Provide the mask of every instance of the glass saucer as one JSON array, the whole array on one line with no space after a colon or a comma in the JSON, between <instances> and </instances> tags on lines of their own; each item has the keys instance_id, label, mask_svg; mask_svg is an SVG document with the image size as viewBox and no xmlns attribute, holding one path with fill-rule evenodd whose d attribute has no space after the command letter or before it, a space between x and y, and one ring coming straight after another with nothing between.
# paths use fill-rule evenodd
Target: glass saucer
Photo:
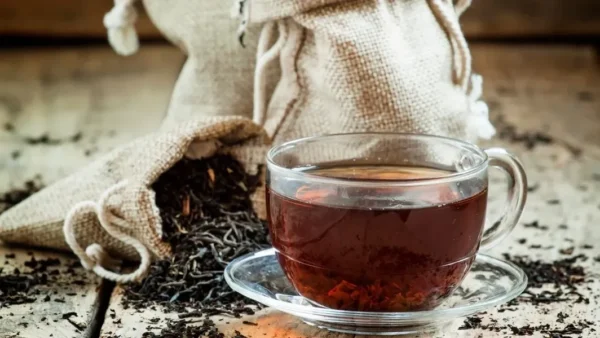
<instances>
[{"instance_id":1,"label":"glass saucer","mask_svg":"<svg viewBox=\"0 0 600 338\"><path fill-rule=\"evenodd\" d=\"M437 330L452 320L461 317L470 315L509 301L521 294L527 284L527 277L521 269L513 264L484 254L478 254L475 261L460 287L441 305L434 310L410 312L370 312L335 310L315 305L298 294L285 275L278 262L273 248L246 255L231 262L225 270L225 279L232 289L251 299L273 308L290 314L299 318L308 324L332 331L355 334L393 335L412 334L420 332Z\"/></svg>"}]
</instances>

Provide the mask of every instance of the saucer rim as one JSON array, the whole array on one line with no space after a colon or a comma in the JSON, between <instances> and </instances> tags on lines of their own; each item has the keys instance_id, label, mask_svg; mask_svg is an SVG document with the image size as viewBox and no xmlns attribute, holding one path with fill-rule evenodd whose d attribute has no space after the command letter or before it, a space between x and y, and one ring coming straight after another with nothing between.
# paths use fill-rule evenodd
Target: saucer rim
<instances>
[{"instance_id":1,"label":"saucer rim","mask_svg":"<svg viewBox=\"0 0 600 338\"><path fill-rule=\"evenodd\" d=\"M230 262L225 269L224 274L225 280L233 290L251 299L275 309L300 317L323 321L331 321L336 318L341 319L351 319L355 321L361 319L372 321L401 320L428 320L460 317L479 312L485 309L508 302L521 294L527 286L528 278L524 271L514 263L482 253L476 254L476 261L487 263L491 263L496 266L500 265L505 270L512 270L519 280L517 284L507 292L483 301L464 306L420 311L398 312L375 312L340 310L327 308L311 307L304 305L288 303L258 293L235 282L232 276L232 269L251 259L261 258L267 256L274 256L276 252L274 248L270 248L242 256Z\"/></svg>"}]
</instances>

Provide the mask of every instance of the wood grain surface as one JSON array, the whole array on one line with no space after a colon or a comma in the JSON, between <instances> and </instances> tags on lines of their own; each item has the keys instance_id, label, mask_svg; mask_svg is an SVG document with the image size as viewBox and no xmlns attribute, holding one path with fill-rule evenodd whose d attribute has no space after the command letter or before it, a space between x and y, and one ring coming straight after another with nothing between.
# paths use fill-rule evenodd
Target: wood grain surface
<instances>
[{"instance_id":1,"label":"wood grain surface","mask_svg":"<svg viewBox=\"0 0 600 338\"><path fill-rule=\"evenodd\" d=\"M0 35L35 36L58 37L84 37L105 38L106 30L103 24L103 15L112 8L114 2L110 0L98 0L94 1L78 0L62 0L58 1L30 0L24 2L20 0L2 0L0 4ZM143 6L138 2L135 7L141 9L137 12L140 14L136 23L136 30L141 38L161 38L160 34L143 10Z\"/></svg>"},{"instance_id":2,"label":"wood grain surface","mask_svg":"<svg viewBox=\"0 0 600 338\"><path fill-rule=\"evenodd\" d=\"M600 2L592 0L473 0L473 4L461 20L464 33L470 38L525 38L540 37L549 39L559 36L565 37L574 36L595 36L600 34Z\"/></svg>"},{"instance_id":3,"label":"wood grain surface","mask_svg":"<svg viewBox=\"0 0 600 338\"><path fill-rule=\"evenodd\" d=\"M474 0L471 8L462 19L463 29L468 37L481 38L507 38L585 35L600 35L600 2L592 0ZM102 23L103 16L112 6L113 0L99 0L95 1L75 0L48 1L44 0L2 0L0 4L0 35L63 37L83 37L104 38L106 33ZM142 10L136 28L142 38L163 38ZM142 5L138 2L138 8L143 9Z\"/></svg>"}]
</instances>

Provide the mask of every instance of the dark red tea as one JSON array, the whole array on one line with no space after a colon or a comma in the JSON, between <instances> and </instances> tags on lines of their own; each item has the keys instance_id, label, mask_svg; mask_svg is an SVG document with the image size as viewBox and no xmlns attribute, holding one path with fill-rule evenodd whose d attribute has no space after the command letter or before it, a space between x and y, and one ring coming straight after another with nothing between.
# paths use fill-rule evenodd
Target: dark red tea
<instances>
[{"instance_id":1,"label":"dark red tea","mask_svg":"<svg viewBox=\"0 0 600 338\"><path fill-rule=\"evenodd\" d=\"M478 249L487 206L487 182L480 181L476 186L467 187L442 184L426 190L418 188L393 186L337 189L316 184L290 183L294 192L286 196L271 190L267 191L268 216L273 244L277 251L280 264L288 277L300 294L317 303L334 309L369 311L399 311L426 310L435 307L458 286L468 271ZM348 179L366 179L374 181L399 180L417 180L425 178L447 176L448 172L425 168L399 167L370 167L321 168L309 171L310 174ZM397 201L394 196L405 196Z\"/></svg>"}]
</instances>

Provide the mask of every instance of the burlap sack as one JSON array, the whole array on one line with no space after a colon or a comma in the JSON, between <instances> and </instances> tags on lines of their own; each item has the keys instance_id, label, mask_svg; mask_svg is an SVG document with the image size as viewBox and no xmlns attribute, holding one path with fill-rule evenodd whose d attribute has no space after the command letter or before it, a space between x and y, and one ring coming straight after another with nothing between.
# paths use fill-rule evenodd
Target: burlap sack
<instances>
[{"instance_id":1,"label":"burlap sack","mask_svg":"<svg viewBox=\"0 0 600 338\"><path fill-rule=\"evenodd\" d=\"M312 135L367 131L409 132L448 136L475 142L479 137L490 138L494 132L487 115L487 105L478 99L481 94L481 77L471 75L471 59L468 47L458 22L459 15L468 5L468 1L462 1L456 7L448 0L246 0L243 5L241 13L243 20L251 23L265 23L258 46L256 91L265 88L261 81L269 78L261 73L279 56L282 77L268 105L255 102L254 121L262 122L275 143ZM268 93L254 96L267 100ZM273 43L266 42L274 39L277 30L278 39Z\"/></svg>"},{"instance_id":2,"label":"burlap sack","mask_svg":"<svg viewBox=\"0 0 600 338\"><path fill-rule=\"evenodd\" d=\"M167 127L186 121L194 116L238 116L251 117L253 109L253 79L256 51L254 47L260 27L253 27L247 30L243 40L248 47L243 49L237 36L238 22L231 17L231 2L227 0L143 0L145 10L153 22L165 37L182 50L188 57L177 80L164 124ZM115 6L106 16L104 21L109 33L109 40L117 52L124 55L131 55L139 48L134 28L137 13L134 4L136 0L115 0ZM268 78L267 88L273 88L278 77L277 69L271 69Z\"/></svg>"},{"instance_id":3,"label":"burlap sack","mask_svg":"<svg viewBox=\"0 0 600 338\"><path fill-rule=\"evenodd\" d=\"M155 194L151 187L161 174L171 167L184 156L199 158L210 156L218 151L230 153L243 163L248 171L263 163L266 138L261 128L248 119L236 117L208 117L195 121L188 121L179 127L158 132L136 140L113 151L89 166L67 178L48 187L0 216L0 239L7 242L72 251L79 256L83 265L105 278L121 282L128 282L144 276L153 257L166 258L170 252L169 246L161 240L162 230L159 212L155 203ZM105 269L111 262L110 256L141 261L140 267L131 274L121 275ZM234 146L245 140L243 146Z\"/></svg>"}]
</instances>

